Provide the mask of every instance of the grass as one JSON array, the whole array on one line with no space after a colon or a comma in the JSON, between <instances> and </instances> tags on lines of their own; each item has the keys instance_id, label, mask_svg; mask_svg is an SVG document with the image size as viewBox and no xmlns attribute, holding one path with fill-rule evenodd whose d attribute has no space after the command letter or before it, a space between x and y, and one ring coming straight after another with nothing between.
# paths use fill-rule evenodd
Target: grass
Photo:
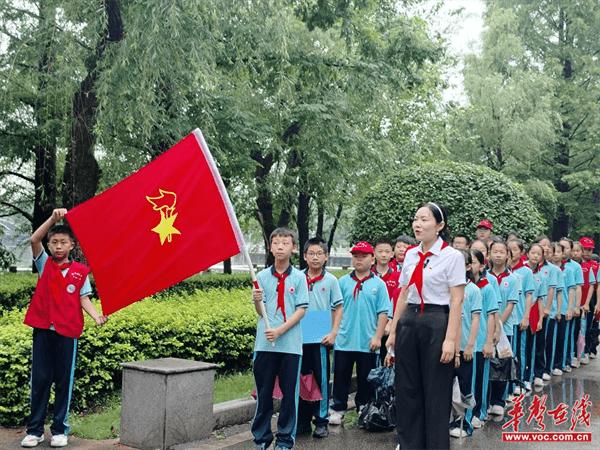
<instances>
[{"instance_id":1,"label":"grass","mask_svg":"<svg viewBox=\"0 0 600 450\"><path fill-rule=\"evenodd\" d=\"M70 420L72 434L85 439L101 440L114 438L118 437L120 428L121 400L120 395L115 394L102 406L93 409L85 413L71 416ZM254 380L251 372L237 374L224 376L218 376L215 380L214 392L213 399L214 403L219 403L240 398L248 398L254 386Z\"/></svg>"}]
</instances>

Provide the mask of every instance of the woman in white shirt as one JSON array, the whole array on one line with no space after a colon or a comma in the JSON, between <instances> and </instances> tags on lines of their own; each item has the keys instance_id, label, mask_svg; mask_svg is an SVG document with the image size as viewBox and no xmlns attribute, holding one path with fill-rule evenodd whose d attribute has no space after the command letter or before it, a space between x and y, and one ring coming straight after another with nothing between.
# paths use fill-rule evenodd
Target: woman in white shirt
<instances>
[{"instance_id":1,"label":"woman in white shirt","mask_svg":"<svg viewBox=\"0 0 600 450\"><path fill-rule=\"evenodd\" d=\"M412 227L419 245L407 251L400 280L402 291L394 316L388 341L396 357L385 359L389 366L395 358L398 449L448 449L450 444L448 426L451 409L453 372L454 366L460 362L460 329L461 309L466 281L464 256L447 244L448 234L447 215L440 205L430 202L420 207L414 217Z\"/></svg>"}]
</instances>

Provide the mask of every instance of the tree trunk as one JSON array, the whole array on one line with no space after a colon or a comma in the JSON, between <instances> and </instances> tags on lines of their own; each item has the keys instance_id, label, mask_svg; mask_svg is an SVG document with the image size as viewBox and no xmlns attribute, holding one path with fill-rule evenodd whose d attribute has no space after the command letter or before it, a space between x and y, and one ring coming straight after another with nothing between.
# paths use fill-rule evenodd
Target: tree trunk
<instances>
[{"instance_id":1,"label":"tree trunk","mask_svg":"<svg viewBox=\"0 0 600 450\"><path fill-rule=\"evenodd\" d=\"M232 274L232 262L230 257L223 262L223 273L226 274Z\"/></svg>"},{"instance_id":2,"label":"tree trunk","mask_svg":"<svg viewBox=\"0 0 600 450\"><path fill-rule=\"evenodd\" d=\"M318 205L317 208L317 221L316 234L315 232L316 237L318 237L322 238L323 236L325 210L321 200Z\"/></svg>"},{"instance_id":3,"label":"tree trunk","mask_svg":"<svg viewBox=\"0 0 600 450\"><path fill-rule=\"evenodd\" d=\"M328 247L330 252L332 249L335 234L338 224L339 220L340 220L343 208L343 204L341 203L340 203L337 208L333 223L330 232L328 242Z\"/></svg>"},{"instance_id":4,"label":"tree trunk","mask_svg":"<svg viewBox=\"0 0 600 450\"><path fill-rule=\"evenodd\" d=\"M257 164L255 170L255 177L257 193L256 202L257 209L256 212L256 217L261 227L266 255L265 258L265 264L269 266L272 261L272 256L269 251L269 237L271 233L275 228L275 224L273 214L273 201L267 184L268 180L268 175L273 165L274 161L272 155L263 156L259 150L253 150L250 156Z\"/></svg>"},{"instance_id":5,"label":"tree trunk","mask_svg":"<svg viewBox=\"0 0 600 450\"><path fill-rule=\"evenodd\" d=\"M298 240L299 244L298 246L300 254L300 268L302 269L306 268L306 263L302 255L305 243L309 238L309 220L310 216L309 212L310 200L310 195L305 192L306 188L301 188L301 192L299 192L298 199L297 221L298 231Z\"/></svg>"},{"instance_id":6,"label":"tree trunk","mask_svg":"<svg viewBox=\"0 0 600 450\"><path fill-rule=\"evenodd\" d=\"M71 139L66 161L63 179L63 206L70 208L94 196L98 187L100 176L100 169L94 154L95 137L93 130L95 123L95 117L98 104L95 92L95 85L98 78L98 65L109 41L117 42L123 39L123 24L121 18L119 5L117 0L104 0L104 6L107 17L107 24L103 35L97 43L94 54L89 56L86 62L87 75L82 81L78 90L73 96Z\"/></svg>"}]
</instances>

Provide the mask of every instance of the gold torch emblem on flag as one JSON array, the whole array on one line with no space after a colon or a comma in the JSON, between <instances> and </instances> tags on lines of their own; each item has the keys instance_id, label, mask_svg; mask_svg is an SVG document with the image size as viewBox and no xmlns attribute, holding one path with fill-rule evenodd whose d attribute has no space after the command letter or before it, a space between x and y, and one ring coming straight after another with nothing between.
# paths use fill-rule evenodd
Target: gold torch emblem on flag
<instances>
[{"instance_id":1,"label":"gold torch emblem on flag","mask_svg":"<svg viewBox=\"0 0 600 450\"><path fill-rule=\"evenodd\" d=\"M172 235L176 234L180 235L181 233L178 229L174 227L174 223L177 217L178 213L175 212L175 207L177 199L177 195L173 192L159 189L159 195L154 197L146 196L146 200L153 205L153 210L159 211L161 218L160 222L151 230L159 235L161 244L162 246L165 241L172 242Z\"/></svg>"}]
</instances>

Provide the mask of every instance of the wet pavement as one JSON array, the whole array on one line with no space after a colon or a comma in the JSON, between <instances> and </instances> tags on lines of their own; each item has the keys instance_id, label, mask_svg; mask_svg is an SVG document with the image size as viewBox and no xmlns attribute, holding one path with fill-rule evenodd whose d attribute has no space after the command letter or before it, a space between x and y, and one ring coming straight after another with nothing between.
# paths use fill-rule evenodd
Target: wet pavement
<instances>
[{"instance_id":1,"label":"wet pavement","mask_svg":"<svg viewBox=\"0 0 600 450\"><path fill-rule=\"evenodd\" d=\"M566 422L558 426L554 425L553 418L546 413L544 416L545 432L569 432L573 405L587 393L592 404L586 409L590 416L590 427L579 423L575 428L575 432L590 432L592 436L592 443L572 442L552 443L548 442L524 443L502 442L502 425L512 418L507 414L502 418L487 421L481 429L475 430L472 437L457 439L451 438L451 449L556 449L567 450L600 448L600 359L590 361L590 365L584 366L560 377L554 377L541 388L524 398L523 404L524 416L518 429L521 432L540 431L534 419L529 425L525 423L529 415L529 408L535 395L542 396L546 394L546 411L552 410L562 403L568 406ZM395 449L395 433L371 433L355 428L331 427L331 434L327 439L321 440L306 436L298 437L295 449L342 449L346 450L361 449ZM250 433L246 431L233 440L223 439L220 444L215 441L204 445L185 447L191 449L204 450L222 448L233 450L253 449ZM506 410L507 413L511 411L510 405Z\"/></svg>"}]
</instances>

